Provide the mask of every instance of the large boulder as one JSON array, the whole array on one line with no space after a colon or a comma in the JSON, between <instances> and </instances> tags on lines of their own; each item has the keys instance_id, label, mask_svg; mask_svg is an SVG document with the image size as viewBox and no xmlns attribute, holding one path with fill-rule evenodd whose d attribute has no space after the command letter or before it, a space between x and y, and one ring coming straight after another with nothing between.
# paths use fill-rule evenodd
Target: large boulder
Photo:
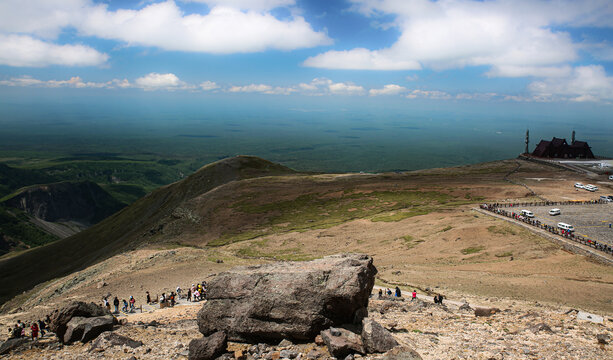
<instances>
[{"instance_id":1,"label":"large boulder","mask_svg":"<svg viewBox=\"0 0 613 360\"><path fill-rule=\"evenodd\" d=\"M385 329L382 325L371 319L367 318L363 320L362 332L361 334L365 349L367 353L382 353L390 350L399 345L398 343L389 331Z\"/></svg>"},{"instance_id":2,"label":"large boulder","mask_svg":"<svg viewBox=\"0 0 613 360\"><path fill-rule=\"evenodd\" d=\"M11 338L0 344L0 355L8 354L9 352L18 348L23 345L32 342L26 337L23 337L19 338Z\"/></svg>"},{"instance_id":3,"label":"large boulder","mask_svg":"<svg viewBox=\"0 0 613 360\"><path fill-rule=\"evenodd\" d=\"M120 335L110 331L105 331L97 337L88 351L90 352L99 349L104 349L115 346L125 346L135 348L142 346L144 342L134 340L126 336Z\"/></svg>"},{"instance_id":4,"label":"large boulder","mask_svg":"<svg viewBox=\"0 0 613 360\"><path fill-rule=\"evenodd\" d=\"M302 341L311 340L323 330L333 326L361 321L361 317L355 314L364 316L377 271L370 256L353 254L345 254L331 256L308 262L284 262L265 265L238 268L220 274L210 281L207 295L208 301L203 306L198 315L199 331L206 336L217 331L226 331L229 340L247 342L277 342L283 339L288 339Z\"/></svg>"},{"instance_id":5,"label":"large boulder","mask_svg":"<svg viewBox=\"0 0 613 360\"><path fill-rule=\"evenodd\" d=\"M349 355L357 353L364 354L365 352L362 340L360 336L344 328L331 328L321 332L321 336L331 355L337 358L342 359Z\"/></svg>"},{"instance_id":6,"label":"large boulder","mask_svg":"<svg viewBox=\"0 0 613 360\"><path fill-rule=\"evenodd\" d=\"M414 350L406 346L398 346L393 349L385 353L380 359L383 360L422 360L422 357Z\"/></svg>"},{"instance_id":7,"label":"large boulder","mask_svg":"<svg viewBox=\"0 0 613 360\"><path fill-rule=\"evenodd\" d=\"M113 330L114 319L112 315L104 315L106 316L92 317L88 318L82 317L74 317L68 322L66 331L63 338L63 343L68 344L77 341L84 343L94 339L104 332Z\"/></svg>"},{"instance_id":8,"label":"large boulder","mask_svg":"<svg viewBox=\"0 0 613 360\"><path fill-rule=\"evenodd\" d=\"M107 309L92 302L91 303L79 302L73 302L65 306L60 309L56 309L50 316L49 329L54 332L60 341L63 341L65 333L67 329L67 325L73 317L82 317L86 318L103 316L112 314Z\"/></svg>"},{"instance_id":9,"label":"large boulder","mask_svg":"<svg viewBox=\"0 0 613 360\"><path fill-rule=\"evenodd\" d=\"M192 340L189 344L188 360L206 360L215 359L227 351L227 335L223 332L219 331L207 337Z\"/></svg>"}]
</instances>

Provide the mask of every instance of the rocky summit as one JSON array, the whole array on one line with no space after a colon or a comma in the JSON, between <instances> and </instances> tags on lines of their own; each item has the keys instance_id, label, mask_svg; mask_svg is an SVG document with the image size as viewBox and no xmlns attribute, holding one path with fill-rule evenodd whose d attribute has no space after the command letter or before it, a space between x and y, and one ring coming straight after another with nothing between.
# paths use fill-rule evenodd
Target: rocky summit
<instances>
[{"instance_id":1,"label":"rocky summit","mask_svg":"<svg viewBox=\"0 0 613 360\"><path fill-rule=\"evenodd\" d=\"M229 340L234 341L270 342L288 339L303 341L311 340L323 330L336 325L359 322L367 313L368 299L373 287L377 271L370 256L362 255L345 254L331 256L308 262L289 262L237 268L220 274L209 283L208 301L203 306L198 315L199 331L206 336L218 331L226 332Z\"/></svg>"}]
</instances>

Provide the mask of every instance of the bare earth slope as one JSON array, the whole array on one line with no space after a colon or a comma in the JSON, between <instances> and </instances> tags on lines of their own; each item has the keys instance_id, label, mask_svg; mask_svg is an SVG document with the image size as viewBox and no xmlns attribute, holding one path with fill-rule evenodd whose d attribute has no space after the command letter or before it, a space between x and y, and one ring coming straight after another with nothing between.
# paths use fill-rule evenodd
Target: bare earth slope
<instances>
[{"instance_id":1,"label":"bare earth slope","mask_svg":"<svg viewBox=\"0 0 613 360\"><path fill-rule=\"evenodd\" d=\"M31 250L7 259L0 260L0 303L40 283L75 271L114 255L121 251L138 245L144 230L149 228L151 224L173 212L178 205L187 200L229 182L252 177L294 173L290 169L258 158L243 156L224 160L205 166L184 180L158 189L126 208L85 231L68 238Z\"/></svg>"},{"instance_id":2,"label":"bare earth slope","mask_svg":"<svg viewBox=\"0 0 613 360\"><path fill-rule=\"evenodd\" d=\"M470 210L482 201L536 201L531 189L538 195L552 200L573 199L582 200L593 199L600 194L575 191L571 185L578 181L586 183L595 181L572 172L517 160L510 160L453 168L390 174L338 174L304 175L252 158L232 159L232 165L222 162L210 165L186 180L160 189L79 236L63 240L57 248L45 247L43 252L28 256L37 259L43 254L54 261L38 269L23 264L31 264L25 256L13 263L0 262L0 273L9 275L0 279L0 286L6 299L43 281L51 280L7 304L5 309L27 309L44 304L49 307L72 298L96 300L109 293L124 297L133 295L142 303L145 289L157 294L200 281L212 274L235 265L284 260L304 260L347 251L363 252L373 256L379 269L378 282L383 285L403 284L407 288L436 291L457 299L470 295L492 298L519 299L565 305L607 314L613 313L613 268L572 253L525 229ZM602 192L613 192L611 187L603 184ZM109 285L98 289L101 280ZM9 269L12 263L19 267L14 271Z\"/></svg>"}]
</instances>

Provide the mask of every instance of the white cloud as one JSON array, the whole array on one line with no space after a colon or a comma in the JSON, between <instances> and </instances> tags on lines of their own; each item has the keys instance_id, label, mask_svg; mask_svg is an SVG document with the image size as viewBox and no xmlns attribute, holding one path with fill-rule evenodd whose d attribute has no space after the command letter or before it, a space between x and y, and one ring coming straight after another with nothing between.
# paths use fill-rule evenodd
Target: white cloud
<instances>
[{"instance_id":1,"label":"white cloud","mask_svg":"<svg viewBox=\"0 0 613 360\"><path fill-rule=\"evenodd\" d=\"M550 78L533 82L528 86L528 90L532 93L535 98L543 101L568 100L581 102L590 101L613 101L613 77L607 76L603 66L597 65L575 67L568 76L564 77Z\"/></svg>"},{"instance_id":2,"label":"white cloud","mask_svg":"<svg viewBox=\"0 0 613 360\"><path fill-rule=\"evenodd\" d=\"M295 16L287 20L279 20L268 12L247 11L225 6L214 6L207 15L196 14L184 15L179 7L172 0L149 5L139 10L125 10L109 11L106 5L95 6L85 13L75 25L81 34L122 41L129 45L150 46L173 51L200 52L220 54L258 52L270 49L290 50L327 44L331 41L324 32L315 32L302 16Z\"/></svg>"},{"instance_id":3,"label":"white cloud","mask_svg":"<svg viewBox=\"0 0 613 360\"><path fill-rule=\"evenodd\" d=\"M404 87L399 85L393 84L388 84L383 87L384 88L378 89L370 89L369 92L370 97L371 96L386 95L394 95L402 93L408 90Z\"/></svg>"},{"instance_id":4,"label":"white cloud","mask_svg":"<svg viewBox=\"0 0 613 360\"><path fill-rule=\"evenodd\" d=\"M119 80L121 79L116 79L106 82L84 82L79 76L72 77L68 80L41 80L26 76L15 78L11 78L7 80L1 80L0 85L4 86L23 87L34 87L57 88L61 87L84 88L126 88L132 86L127 79Z\"/></svg>"},{"instance_id":5,"label":"white cloud","mask_svg":"<svg viewBox=\"0 0 613 360\"><path fill-rule=\"evenodd\" d=\"M303 94L316 96L329 95L364 95L366 91L363 86L356 85L350 82L340 82L336 83L329 79L325 78L315 78L309 83L302 83L297 86Z\"/></svg>"},{"instance_id":6,"label":"white cloud","mask_svg":"<svg viewBox=\"0 0 613 360\"><path fill-rule=\"evenodd\" d=\"M264 11L269 10L280 7L286 7L295 5L295 0L186 0L192 2L204 3L211 7L217 6L221 5L240 9L245 10L251 10Z\"/></svg>"},{"instance_id":7,"label":"white cloud","mask_svg":"<svg viewBox=\"0 0 613 360\"><path fill-rule=\"evenodd\" d=\"M125 9L109 10L107 4L95 3L91 0L64 0L60 1L46 0L1 0L0 5L0 56L1 64L12 66L39 66L56 65L83 66L98 65L107 61L108 56L84 45L58 45L50 42L67 29L76 29L77 35L121 41L129 46L149 46L171 51L199 52L219 54L260 52L271 49L287 50L330 44L332 40L323 32L314 30L297 11L292 11L292 16L282 19L277 18L268 11L277 7L294 6L294 0L209 0L205 1L211 8L208 14L185 14L173 0L150 4L137 10Z\"/></svg>"},{"instance_id":8,"label":"white cloud","mask_svg":"<svg viewBox=\"0 0 613 360\"><path fill-rule=\"evenodd\" d=\"M100 52L90 47L82 45L59 45L46 42L24 35L6 35L0 34L0 64L17 67L41 67L53 65L76 66L96 66L104 64L108 59L108 55Z\"/></svg>"},{"instance_id":9,"label":"white cloud","mask_svg":"<svg viewBox=\"0 0 613 360\"><path fill-rule=\"evenodd\" d=\"M578 58L578 44L574 43L568 33L556 29L561 25L570 26L604 26L613 27L613 7L608 0L575 1L571 0L548 1L526 0L500 0L484 1L462 0L441 0L437 1L423 0L352 0L354 10L375 18L382 14L395 16L394 25L400 32L399 38L390 47L372 50L360 48L342 51L332 50L307 59L303 65L321 68L345 69L394 70L404 69L413 70L423 67L435 69L461 68L467 66L492 66L488 76L516 77L521 76L563 76L568 69L567 64Z\"/></svg>"},{"instance_id":10,"label":"white cloud","mask_svg":"<svg viewBox=\"0 0 613 360\"><path fill-rule=\"evenodd\" d=\"M310 67L335 69L354 70L366 69L373 70L420 70L421 66L418 61L410 59L406 60L389 55L385 50L381 51L359 48L346 51L337 51L333 50L306 59L303 64Z\"/></svg>"},{"instance_id":11,"label":"white cloud","mask_svg":"<svg viewBox=\"0 0 613 360\"><path fill-rule=\"evenodd\" d=\"M207 91L218 89L219 87L215 82L209 81L205 81L201 83L200 82L199 86L202 90Z\"/></svg>"},{"instance_id":12,"label":"white cloud","mask_svg":"<svg viewBox=\"0 0 613 360\"><path fill-rule=\"evenodd\" d=\"M435 90L422 90L416 89L411 91L410 91L406 98L411 99L424 98L428 99L445 100L452 99L452 96L448 93L443 91Z\"/></svg>"},{"instance_id":13,"label":"white cloud","mask_svg":"<svg viewBox=\"0 0 613 360\"><path fill-rule=\"evenodd\" d=\"M135 86L143 89L148 91L153 90L166 90L189 89L193 89L194 87L188 85L184 82L179 79L175 74L169 73L164 74L156 73L150 73L146 75L135 80Z\"/></svg>"},{"instance_id":14,"label":"white cloud","mask_svg":"<svg viewBox=\"0 0 613 360\"><path fill-rule=\"evenodd\" d=\"M239 86L232 86L226 91L230 92L235 93L243 92L241 93L259 93L275 95L288 95L292 93L298 91L291 87L274 87L269 85L263 84L249 84L251 85Z\"/></svg>"}]
</instances>

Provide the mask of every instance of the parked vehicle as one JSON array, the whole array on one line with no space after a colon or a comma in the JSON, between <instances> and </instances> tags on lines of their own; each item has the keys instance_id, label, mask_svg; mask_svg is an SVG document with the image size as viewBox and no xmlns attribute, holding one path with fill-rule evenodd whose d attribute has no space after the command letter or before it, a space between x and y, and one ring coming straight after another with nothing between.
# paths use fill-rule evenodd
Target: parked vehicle
<instances>
[{"instance_id":1,"label":"parked vehicle","mask_svg":"<svg viewBox=\"0 0 613 360\"><path fill-rule=\"evenodd\" d=\"M535 217L534 216L534 213L528 210L521 210L520 214L526 217L531 218Z\"/></svg>"},{"instance_id":2,"label":"parked vehicle","mask_svg":"<svg viewBox=\"0 0 613 360\"><path fill-rule=\"evenodd\" d=\"M613 175L610 175L609 177L610 178L608 179L613 181Z\"/></svg>"},{"instance_id":3,"label":"parked vehicle","mask_svg":"<svg viewBox=\"0 0 613 360\"><path fill-rule=\"evenodd\" d=\"M585 189L589 191L594 192L598 190L598 187L594 185L590 184L588 184L584 186L584 190Z\"/></svg>"},{"instance_id":4,"label":"parked vehicle","mask_svg":"<svg viewBox=\"0 0 613 360\"><path fill-rule=\"evenodd\" d=\"M574 228L572 225L561 222L560 221L557 225L558 228L562 230L564 230L570 232L574 232Z\"/></svg>"},{"instance_id":5,"label":"parked vehicle","mask_svg":"<svg viewBox=\"0 0 613 360\"><path fill-rule=\"evenodd\" d=\"M584 187L585 186L581 183L578 182L574 184L574 187L577 188L583 189Z\"/></svg>"},{"instance_id":6,"label":"parked vehicle","mask_svg":"<svg viewBox=\"0 0 613 360\"><path fill-rule=\"evenodd\" d=\"M549 215L554 216L559 215L561 214L561 210L557 208L556 208L549 210Z\"/></svg>"},{"instance_id":7,"label":"parked vehicle","mask_svg":"<svg viewBox=\"0 0 613 360\"><path fill-rule=\"evenodd\" d=\"M613 198L609 196L600 196L600 200L602 200L608 202L613 202Z\"/></svg>"}]
</instances>

